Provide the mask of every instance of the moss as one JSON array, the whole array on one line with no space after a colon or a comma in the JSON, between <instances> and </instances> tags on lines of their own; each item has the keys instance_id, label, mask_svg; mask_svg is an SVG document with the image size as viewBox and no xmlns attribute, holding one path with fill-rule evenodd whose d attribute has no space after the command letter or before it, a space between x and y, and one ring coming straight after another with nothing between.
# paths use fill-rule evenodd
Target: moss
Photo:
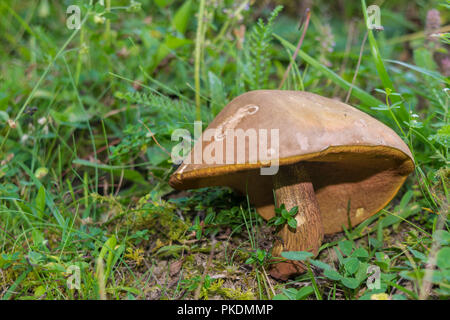
<instances>
[{"instance_id":1,"label":"moss","mask_svg":"<svg viewBox=\"0 0 450 320\"><path fill-rule=\"evenodd\" d=\"M212 294L219 295L224 299L237 300L255 300L256 298L252 290L248 289L247 291L244 291L240 288L242 287L232 288L223 287L224 281L223 279L218 279L212 283L210 287L206 290L202 290L204 295L204 299L208 299L208 295Z\"/></svg>"},{"instance_id":2,"label":"moss","mask_svg":"<svg viewBox=\"0 0 450 320\"><path fill-rule=\"evenodd\" d=\"M396 240L391 236L392 230L389 228L383 230L383 239L385 243L391 245Z\"/></svg>"},{"instance_id":3,"label":"moss","mask_svg":"<svg viewBox=\"0 0 450 320\"><path fill-rule=\"evenodd\" d=\"M148 229L151 234L157 234L160 236L170 240L177 240L181 239L189 227L188 223L180 219L175 212L176 206L169 202L162 200L150 200L150 195L147 195L139 200L135 209L136 212L127 216L125 223L126 226L134 230Z\"/></svg>"},{"instance_id":4,"label":"moss","mask_svg":"<svg viewBox=\"0 0 450 320\"><path fill-rule=\"evenodd\" d=\"M129 259L134 262L137 266L141 265L141 264L144 259L144 250L140 248L135 249L131 248L127 248L126 253L124 256L124 257Z\"/></svg>"},{"instance_id":5,"label":"moss","mask_svg":"<svg viewBox=\"0 0 450 320\"><path fill-rule=\"evenodd\" d=\"M102 212L100 220L103 223L118 215L120 215L124 212L124 208L117 198L112 195L103 196L97 193L91 193L90 196L97 204L97 208L101 209L100 211Z\"/></svg>"}]
</instances>

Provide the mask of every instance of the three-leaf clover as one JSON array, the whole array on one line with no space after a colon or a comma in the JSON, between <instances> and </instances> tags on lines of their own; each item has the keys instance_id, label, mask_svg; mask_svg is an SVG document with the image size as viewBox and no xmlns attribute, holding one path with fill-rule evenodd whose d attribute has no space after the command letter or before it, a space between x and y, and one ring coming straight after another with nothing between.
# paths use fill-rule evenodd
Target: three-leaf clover
<instances>
[{"instance_id":1,"label":"three-leaf clover","mask_svg":"<svg viewBox=\"0 0 450 320\"><path fill-rule=\"evenodd\" d=\"M250 255L251 256L247 259L245 263L248 264L256 264L263 265L266 260L269 259L270 259L270 254L258 248L255 252L251 252Z\"/></svg>"},{"instance_id":2,"label":"three-leaf clover","mask_svg":"<svg viewBox=\"0 0 450 320\"><path fill-rule=\"evenodd\" d=\"M294 217L298 212L298 206L295 206L288 211L283 203L282 203L280 207L275 209L276 216L271 219L270 219L269 223L274 224L272 225L278 226L283 224L286 223L292 228L296 229L297 227L297 221Z\"/></svg>"}]
</instances>

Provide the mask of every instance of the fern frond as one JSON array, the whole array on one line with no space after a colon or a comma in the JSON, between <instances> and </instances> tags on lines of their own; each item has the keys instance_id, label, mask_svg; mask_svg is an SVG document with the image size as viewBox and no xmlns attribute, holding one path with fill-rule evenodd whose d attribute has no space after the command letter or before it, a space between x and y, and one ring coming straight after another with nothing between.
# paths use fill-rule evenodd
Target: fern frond
<instances>
[{"instance_id":1,"label":"fern frond","mask_svg":"<svg viewBox=\"0 0 450 320\"><path fill-rule=\"evenodd\" d=\"M272 12L266 24L261 17L252 30L248 39L245 45L245 58L246 62L244 65L244 73L243 71L244 81L250 90L265 88L267 85L271 63L269 58L270 54L269 49L272 38L273 24L275 19L284 6L277 6Z\"/></svg>"},{"instance_id":2,"label":"fern frond","mask_svg":"<svg viewBox=\"0 0 450 320\"><path fill-rule=\"evenodd\" d=\"M151 93L127 92L129 93L116 92L115 97L128 103L137 105L139 113L135 119L141 119L143 123L151 129L151 135L145 126L140 123L129 124L123 132L124 136L118 146L110 146L111 160L121 159L123 162L126 159L135 157L148 147L154 145L153 134L160 143L168 149L172 143L171 138L171 134L175 129L184 128L192 131L195 115L195 110L193 106L182 100L175 100L163 95L159 95Z\"/></svg>"},{"instance_id":3,"label":"fern frond","mask_svg":"<svg viewBox=\"0 0 450 320\"><path fill-rule=\"evenodd\" d=\"M185 122L187 121L192 122L195 117L195 110L193 106L182 100L175 100L163 95L158 95L151 93L129 92L126 93L116 92L115 97L119 99L124 100L131 104L135 104L140 106L140 111L142 115L155 114L153 113L164 112L160 116L164 116L169 119Z\"/></svg>"}]
</instances>

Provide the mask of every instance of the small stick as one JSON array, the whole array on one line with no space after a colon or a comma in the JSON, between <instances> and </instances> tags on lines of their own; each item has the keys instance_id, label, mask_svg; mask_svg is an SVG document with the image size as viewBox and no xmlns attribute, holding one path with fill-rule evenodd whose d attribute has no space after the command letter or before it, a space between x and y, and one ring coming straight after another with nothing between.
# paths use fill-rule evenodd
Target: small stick
<instances>
[{"instance_id":1,"label":"small stick","mask_svg":"<svg viewBox=\"0 0 450 320\"><path fill-rule=\"evenodd\" d=\"M362 56L366 40L367 40L368 32L367 30L366 32L361 45L360 52L356 68L352 81L351 85L347 94L345 101L347 104L350 97L354 83L356 79L359 69L362 58Z\"/></svg>"},{"instance_id":2,"label":"small stick","mask_svg":"<svg viewBox=\"0 0 450 320\"><path fill-rule=\"evenodd\" d=\"M121 171L121 175L119 181L118 187L114 195L116 198L121 188L123 180L124 175L124 171L123 168Z\"/></svg>"},{"instance_id":3,"label":"small stick","mask_svg":"<svg viewBox=\"0 0 450 320\"><path fill-rule=\"evenodd\" d=\"M264 275L266 279L266 281L267 281L272 292L272 296L273 294L272 299L273 297L274 295L275 297L275 292L270 280L264 267L262 267Z\"/></svg>"},{"instance_id":4,"label":"small stick","mask_svg":"<svg viewBox=\"0 0 450 320\"><path fill-rule=\"evenodd\" d=\"M436 267L437 257L437 253L440 248L439 240L438 242L437 239L433 239L432 245L428 257L425 272L421 285L419 295L419 300L426 300L429 296L431 292L432 286L433 285L432 280L434 270ZM447 220L448 210L448 203L444 203L442 207L442 213L439 215L435 230L443 230L445 227L445 221Z\"/></svg>"},{"instance_id":5,"label":"small stick","mask_svg":"<svg viewBox=\"0 0 450 320\"><path fill-rule=\"evenodd\" d=\"M309 8L308 7L305 11L306 19L303 31L300 38L293 56L291 61L290 61L289 65L284 74L281 82L278 88L279 89L281 89L292 67L292 64L295 60L297 56L303 42L309 23L311 12ZM303 15L301 24L300 25L301 27L303 20Z\"/></svg>"},{"instance_id":6,"label":"small stick","mask_svg":"<svg viewBox=\"0 0 450 320\"><path fill-rule=\"evenodd\" d=\"M206 278L207 272L212 262L212 261L214 254L215 249L216 239L213 237L211 245L212 248L208 259L207 263L203 272L202 278L195 292L194 299L197 300L198 300L201 292L201 289L203 286L205 278Z\"/></svg>"},{"instance_id":7,"label":"small stick","mask_svg":"<svg viewBox=\"0 0 450 320\"><path fill-rule=\"evenodd\" d=\"M0 230L2 231L13 239L16 240L16 239L12 234L8 232L3 228L0 226Z\"/></svg>"},{"instance_id":8,"label":"small stick","mask_svg":"<svg viewBox=\"0 0 450 320\"><path fill-rule=\"evenodd\" d=\"M344 54L344 58L341 65L339 69L340 71L339 75L342 77L348 62L349 58L349 56L353 42L356 31L355 30L355 22L351 21L349 26L348 35L345 48ZM337 93L340 87L336 85L332 96L336 96Z\"/></svg>"},{"instance_id":9,"label":"small stick","mask_svg":"<svg viewBox=\"0 0 450 320\"><path fill-rule=\"evenodd\" d=\"M167 154L170 156L172 155L163 147L162 147L156 139L155 136L149 128L145 124L142 120L139 120L140 123L148 130L151 135L152 138L157 145L158 146Z\"/></svg>"}]
</instances>

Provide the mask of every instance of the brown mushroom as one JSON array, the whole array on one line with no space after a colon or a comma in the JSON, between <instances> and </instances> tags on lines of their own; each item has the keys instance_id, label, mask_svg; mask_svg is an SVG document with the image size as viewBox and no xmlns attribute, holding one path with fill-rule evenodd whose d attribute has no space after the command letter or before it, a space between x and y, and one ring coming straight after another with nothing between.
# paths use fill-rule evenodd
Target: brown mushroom
<instances>
[{"instance_id":1,"label":"brown mushroom","mask_svg":"<svg viewBox=\"0 0 450 320\"><path fill-rule=\"evenodd\" d=\"M277 240L272 251L273 256L280 256L282 251L309 251L316 255L324 235L341 231L343 226L355 226L385 207L392 199L414 168L413 156L407 146L393 130L370 116L344 103L307 92L271 90L259 90L245 93L232 100L211 123L186 159L170 178L170 185L176 189L189 189L210 186L228 186L248 195L251 202L266 221L274 216L274 193L277 205L285 204L286 210L298 206L296 230L284 224L278 235L281 239ZM252 132L262 133L266 137L269 130L278 130L279 138L278 151L274 159L252 158ZM303 264L288 260L273 264L270 275L282 280L305 271ZM277 159L279 168L275 175L262 175L260 169L272 165ZM231 148L227 149L228 144L245 144L245 149L239 154ZM257 142L259 151L270 144L259 136ZM202 161L195 163L194 158L199 159L199 152L204 152ZM211 157L216 160L222 157L228 161L211 161ZM240 134L233 134L232 128ZM274 148L274 140L270 145Z\"/></svg>"}]
</instances>

